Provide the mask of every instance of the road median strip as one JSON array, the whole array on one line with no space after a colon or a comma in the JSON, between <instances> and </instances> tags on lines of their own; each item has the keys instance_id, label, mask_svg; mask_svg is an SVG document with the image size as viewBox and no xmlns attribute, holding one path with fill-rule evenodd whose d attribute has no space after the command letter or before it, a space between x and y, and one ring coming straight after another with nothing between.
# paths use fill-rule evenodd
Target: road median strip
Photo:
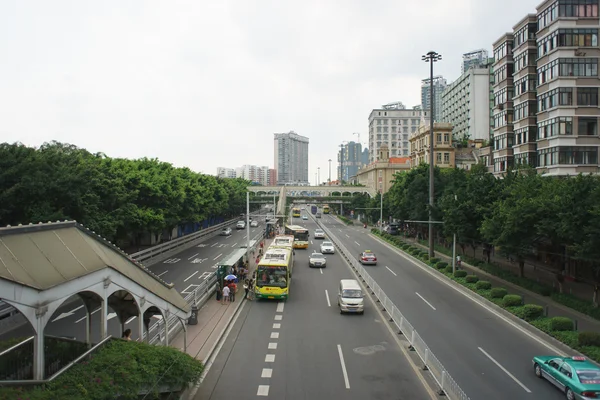
<instances>
[{"instance_id":1,"label":"road median strip","mask_svg":"<svg viewBox=\"0 0 600 400\"><path fill-rule=\"evenodd\" d=\"M600 363L600 332L577 332L575 323L572 319L565 317L546 317L544 307L534 304L525 304L522 296L513 294L503 287L492 287L491 282L482 280L477 276L461 269L452 273L452 266L438 258L429 258L427 252L399 237L380 232L379 230L374 229L370 232L376 237L388 243L397 249L421 261L433 269L478 295L526 322L533 327L557 340L572 349L585 355L591 359Z\"/></svg>"}]
</instances>

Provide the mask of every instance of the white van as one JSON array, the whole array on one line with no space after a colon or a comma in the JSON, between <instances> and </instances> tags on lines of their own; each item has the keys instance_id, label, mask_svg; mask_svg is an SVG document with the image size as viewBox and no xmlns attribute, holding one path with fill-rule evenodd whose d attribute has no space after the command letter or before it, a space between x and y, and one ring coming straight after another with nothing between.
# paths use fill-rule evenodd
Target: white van
<instances>
[{"instance_id":1,"label":"white van","mask_svg":"<svg viewBox=\"0 0 600 400\"><path fill-rule=\"evenodd\" d=\"M357 281L353 279L344 279L340 281L338 292L338 305L340 308L340 313L349 312L363 314L364 312L364 295L361 287Z\"/></svg>"}]
</instances>

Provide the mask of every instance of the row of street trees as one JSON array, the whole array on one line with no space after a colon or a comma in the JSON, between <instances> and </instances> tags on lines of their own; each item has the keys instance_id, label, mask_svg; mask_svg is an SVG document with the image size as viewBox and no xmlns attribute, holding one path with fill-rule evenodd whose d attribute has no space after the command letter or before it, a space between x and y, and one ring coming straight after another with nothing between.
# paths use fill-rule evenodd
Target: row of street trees
<instances>
[{"instance_id":1,"label":"row of street trees","mask_svg":"<svg viewBox=\"0 0 600 400\"><path fill-rule=\"evenodd\" d=\"M543 255L543 262L557 271L577 271L583 278L599 279L600 266L600 178L595 176L580 176L565 178L542 177L533 170L510 171L503 179L496 179L480 164L468 171L457 169L435 169L435 197L434 220L443 222L442 227L436 226L436 233L440 241L451 242L453 234L457 234L457 241L463 249L470 248L474 250L482 247L487 254L494 248L518 261L522 276L525 260ZM397 174L394 184L384 198L384 220L390 216L400 220L428 220L428 165L422 165L417 168ZM368 199L363 196L356 196L351 207L379 207L379 198ZM427 224L416 224L411 226L414 233L427 238ZM379 217L379 210L370 210L371 218L376 221Z\"/></svg>"},{"instance_id":2,"label":"row of street trees","mask_svg":"<svg viewBox=\"0 0 600 400\"><path fill-rule=\"evenodd\" d=\"M101 153L94 154L71 145L53 142L44 144L38 149L18 144L0 144L0 226L63 220L76 220L110 240L124 247L136 243L142 235L150 233L156 234L171 230L181 224L201 222L216 217L230 218L246 210L245 192L249 182L241 179L219 179L213 176L196 173L187 168L175 168L171 164L148 158L136 160L111 158Z\"/></svg>"}]
</instances>

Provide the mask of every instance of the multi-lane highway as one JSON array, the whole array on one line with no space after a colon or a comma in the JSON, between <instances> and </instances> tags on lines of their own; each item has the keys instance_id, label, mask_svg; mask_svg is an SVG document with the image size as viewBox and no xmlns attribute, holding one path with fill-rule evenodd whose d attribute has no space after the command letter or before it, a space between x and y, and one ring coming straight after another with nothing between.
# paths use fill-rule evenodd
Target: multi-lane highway
<instances>
[{"instance_id":1,"label":"multi-lane highway","mask_svg":"<svg viewBox=\"0 0 600 400\"><path fill-rule=\"evenodd\" d=\"M296 258L289 299L285 302L259 301L246 303L226 342L209 372L196 397L206 399L235 399L239 400L263 398L294 400L315 399L413 399L418 400L431 399L437 397L425 387L419 377L422 371L413 368L399 346L393 332L388 329L374 304L366 298L365 315L341 315L337 306L337 289L341 279L355 278L339 254L327 255L327 267L323 269L312 269L307 266L310 252L319 249L320 240L314 238L308 250L295 250ZM316 224L311 221L302 221L302 225L314 231Z\"/></svg>"},{"instance_id":2,"label":"multi-lane highway","mask_svg":"<svg viewBox=\"0 0 600 400\"><path fill-rule=\"evenodd\" d=\"M236 230L233 223L231 236L214 236L163 261L147 267L167 282L173 282L175 287L184 297L191 292L210 274L215 271L218 261L246 244L247 240L246 236L247 230ZM51 335L76 338L80 340L85 340L85 328L86 314L82 301L78 300L59 308L55 313L46 328L45 333ZM0 341L11 338L31 336L34 331L27 325L23 325L0 335ZM109 307L108 314L108 333L116 337L121 337L120 326L115 314ZM100 339L100 314L98 309L92 312L92 326L91 339L94 343ZM138 325L137 318L133 317L127 321L126 328L131 328L134 340L138 338ZM262 219L258 227L250 228L250 238L254 237L264 229L264 223Z\"/></svg>"},{"instance_id":3,"label":"multi-lane highway","mask_svg":"<svg viewBox=\"0 0 600 400\"><path fill-rule=\"evenodd\" d=\"M359 252L369 249L377 254L378 262L377 266L366 266L368 272L414 327L436 356L471 399L562 399L563 395L545 382L536 378L533 373L531 360L534 355L553 354L552 350L540 339L529 336L496 314L463 295L446 283L433 277L430 270L418 266L395 250L371 237L363 227L347 227L334 216L324 216L322 223L357 257Z\"/></svg>"}]
</instances>

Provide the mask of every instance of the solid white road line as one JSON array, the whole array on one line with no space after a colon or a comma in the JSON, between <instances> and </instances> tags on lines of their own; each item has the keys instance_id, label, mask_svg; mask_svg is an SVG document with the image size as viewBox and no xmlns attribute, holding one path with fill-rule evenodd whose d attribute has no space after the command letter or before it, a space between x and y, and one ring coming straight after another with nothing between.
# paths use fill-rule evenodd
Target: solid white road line
<instances>
[{"instance_id":1,"label":"solid white road line","mask_svg":"<svg viewBox=\"0 0 600 400\"><path fill-rule=\"evenodd\" d=\"M273 370L269 368L264 368L262 369L261 378L271 378Z\"/></svg>"},{"instance_id":2,"label":"solid white road line","mask_svg":"<svg viewBox=\"0 0 600 400\"><path fill-rule=\"evenodd\" d=\"M269 362L271 363L275 361L275 354L267 354L265 357L265 362Z\"/></svg>"},{"instance_id":3,"label":"solid white road line","mask_svg":"<svg viewBox=\"0 0 600 400\"><path fill-rule=\"evenodd\" d=\"M395 276L397 276L397 274L388 267L386 266L385 268Z\"/></svg>"},{"instance_id":4,"label":"solid white road line","mask_svg":"<svg viewBox=\"0 0 600 400\"><path fill-rule=\"evenodd\" d=\"M284 310L284 307L285 303L281 302L279 302L277 306L276 312L281 312L281 314Z\"/></svg>"},{"instance_id":5,"label":"solid white road line","mask_svg":"<svg viewBox=\"0 0 600 400\"><path fill-rule=\"evenodd\" d=\"M319 269L321 274L323 274L323 269L321 269L323 268Z\"/></svg>"},{"instance_id":6,"label":"solid white road line","mask_svg":"<svg viewBox=\"0 0 600 400\"><path fill-rule=\"evenodd\" d=\"M355 241L356 244L360 247L361 246L360 243L359 243Z\"/></svg>"},{"instance_id":7,"label":"solid white road line","mask_svg":"<svg viewBox=\"0 0 600 400\"><path fill-rule=\"evenodd\" d=\"M259 385L258 387L257 396L268 396L269 392L269 385Z\"/></svg>"},{"instance_id":8,"label":"solid white road line","mask_svg":"<svg viewBox=\"0 0 600 400\"><path fill-rule=\"evenodd\" d=\"M273 329L279 329L281 328L281 324L279 323L273 323Z\"/></svg>"},{"instance_id":9,"label":"solid white road line","mask_svg":"<svg viewBox=\"0 0 600 400\"><path fill-rule=\"evenodd\" d=\"M185 279L184 278L184 282L186 282L200 272L198 271L195 272L191 275Z\"/></svg>"},{"instance_id":10,"label":"solid white road line","mask_svg":"<svg viewBox=\"0 0 600 400\"><path fill-rule=\"evenodd\" d=\"M168 270L167 270L163 272L162 273L157 275L159 277L160 277L168 272Z\"/></svg>"},{"instance_id":11,"label":"solid white road line","mask_svg":"<svg viewBox=\"0 0 600 400\"><path fill-rule=\"evenodd\" d=\"M415 292L418 297L420 298L429 306L434 310L435 310L437 309L422 296L417 292Z\"/></svg>"},{"instance_id":12,"label":"solid white road line","mask_svg":"<svg viewBox=\"0 0 600 400\"><path fill-rule=\"evenodd\" d=\"M325 290L326 298L328 306L329 307L331 307L331 305L329 297L328 290Z\"/></svg>"},{"instance_id":13,"label":"solid white road line","mask_svg":"<svg viewBox=\"0 0 600 400\"><path fill-rule=\"evenodd\" d=\"M504 372L514 381L526 391L526 392L531 393L531 390L530 390L521 382L513 375L498 362L490 355L483 349L480 347L477 348Z\"/></svg>"},{"instance_id":14,"label":"solid white road line","mask_svg":"<svg viewBox=\"0 0 600 400\"><path fill-rule=\"evenodd\" d=\"M282 315L275 315L274 319L278 321L281 321L283 317Z\"/></svg>"},{"instance_id":15,"label":"solid white road line","mask_svg":"<svg viewBox=\"0 0 600 400\"><path fill-rule=\"evenodd\" d=\"M199 253L197 253L192 256L187 259L190 260L194 259L197 255L198 257Z\"/></svg>"},{"instance_id":16,"label":"solid white road line","mask_svg":"<svg viewBox=\"0 0 600 400\"><path fill-rule=\"evenodd\" d=\"M277 349L277 345L279 345L275 342L270 342L268 345L268 349L271 350L275 350Z\"/></svg>"},{"instance_id":17,"label":"solid white road line","mask_svg":"<svg viewBox=\"0 0 600 400\"><path fill-rule=\"evenodd\" d=\"M272 332L270 336L271 339L278 339L279 337L279 332Z\"/></svg>"},{"instance_id":18,"label":"solid white road line","mask_svg":"<svg viewBox=\"0 0 600 400\"><path fill-rule=\"evenodd\" d=\"M231 247L235 247L237 245L237 241L236 243L231 246Z\"/></svg>"},{"instance_id":19,"label":"solid white road line","mask_svg":"<svg viewBox=\"0 0 600 400\"><path fill-rule=\"evenodd\" d=\"M338 344L337 347L340 360L344 379L346 389L350 389L350 386L347 372L344 360L342 349L340 344Z\"/></svg>"},{"instance_id":20,"label":"solid white road line","mask_svg":"<svg viewBox=\"0 0 600 400\"><path fill-rule=\"evenodd\" d=\"M313 241L311 239L311 244L313 244Z\"/></svg>"},{"instance_id":21,"label":"solid white road line","mask_svg":"<svg viewBox=\"0 0 600 400\"><path fill-rule=\"evenodd\" d=\"M222 256L222 253L218 255L212 260L217 260L218 258Z\"/></svg>"}]
</instances>

